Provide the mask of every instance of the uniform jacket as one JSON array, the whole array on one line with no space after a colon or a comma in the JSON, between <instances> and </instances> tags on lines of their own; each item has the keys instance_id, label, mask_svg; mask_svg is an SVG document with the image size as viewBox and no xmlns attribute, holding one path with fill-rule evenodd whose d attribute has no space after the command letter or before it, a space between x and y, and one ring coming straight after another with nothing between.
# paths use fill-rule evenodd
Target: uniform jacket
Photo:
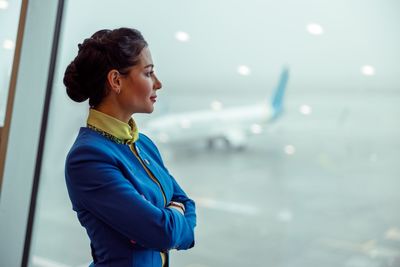
<instances>
[{"instance_id":1,"label":"uniform jacket","mask_svg":"<svg viewBox=\"0 0 400 267\"><path fill-rule=\"evenodd\" d=\"M91 110L88 120L88 127L81 127L75 142L67 155L65 169L66 184L73 208L81 224L86 230L91 242L93 261L91 266L102 267L143 267L162 266L160 252L167 252L171 249L184 250L194 246L194 229L196 225L195 203L185 193L174 178L168 171L155 144L145 135L138 132L134 122L130 120L129 139L114 139L112 134L122 130L118 125L129 125L118 120L117 131L106 129L107 125L100 129L104 123L111 119L97 111ZM170 201L182 202L185 206L185 215L175 209L166 207ZM89 124L91 118L98 116L95 126Z\"/></svg>"}]
</instances>

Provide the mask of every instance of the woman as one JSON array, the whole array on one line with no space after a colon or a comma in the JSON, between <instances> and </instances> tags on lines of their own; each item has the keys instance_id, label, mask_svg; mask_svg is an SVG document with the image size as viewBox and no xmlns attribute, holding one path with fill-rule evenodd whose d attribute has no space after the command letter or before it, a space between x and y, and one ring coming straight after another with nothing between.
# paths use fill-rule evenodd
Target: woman
<instances>
[{"instance_id":1,"label":"woman","mask_svg":"<svg viewBox=\"0 0 400 267\"><path fill-rule=\"evenodd\" d=\"M90 239L93 262L91 266L123 267L128 266L168 266L168 253L170 249L184 250L194 246L194 229L196 225L195 203L188 197L168 171L155 144L145 135L140 133L132 117L133 113L152 113L156 99L156 93L162 86L154 73L151 55L146 42L138 30L126 28L111 30L100 30L80 44L78 54L65 71L64 82L69 98L80 103L89 99L89 113L86 127L81 127L76 140L66 158L65 174L68 191L73 207L81 224L85 228Z\"/></svg>"}]
</instances>

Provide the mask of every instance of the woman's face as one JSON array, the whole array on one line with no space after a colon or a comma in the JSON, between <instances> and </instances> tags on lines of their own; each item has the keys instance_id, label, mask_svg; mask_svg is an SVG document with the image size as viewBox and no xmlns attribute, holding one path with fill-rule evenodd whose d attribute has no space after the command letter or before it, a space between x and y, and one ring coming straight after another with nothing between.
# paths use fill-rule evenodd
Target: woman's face
<instances>
[{"instance_id":1,"label":"woman's face","mask_svg":"<svg viewBox=\"0 0 400 267\"><path fill-rule=\"evenodd\" d=\"M153 69L154 66L149 49L147 47L143 48L139 57L140 59L139 63L131 68L126 75L121 75L121 83L119 99L124 107L132 113L152 113L154 109L154 104L156 101L156 91L162 87L161 83L156 76Z\"/></svg>"}]
</instances>

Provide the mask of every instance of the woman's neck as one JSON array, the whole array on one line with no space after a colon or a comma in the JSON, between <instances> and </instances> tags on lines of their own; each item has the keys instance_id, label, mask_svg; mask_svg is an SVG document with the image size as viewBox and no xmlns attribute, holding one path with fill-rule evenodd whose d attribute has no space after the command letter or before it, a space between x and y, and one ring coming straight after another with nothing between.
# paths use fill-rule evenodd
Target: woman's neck
<instances>
[{"instance_id":1,"label":"woman's neck","mask_svg":"<svg viewBox=\"0 0 400 267\"><path fill-rule=\"evenodd\" d=\"M122 110L115 108L114 104L113 106L105 104L100 104L93 108L96 110L106 114L115 118L126 123L128 123L129 119L131 118L132 114L128 114Z\"/></svg>"}]
</instances>

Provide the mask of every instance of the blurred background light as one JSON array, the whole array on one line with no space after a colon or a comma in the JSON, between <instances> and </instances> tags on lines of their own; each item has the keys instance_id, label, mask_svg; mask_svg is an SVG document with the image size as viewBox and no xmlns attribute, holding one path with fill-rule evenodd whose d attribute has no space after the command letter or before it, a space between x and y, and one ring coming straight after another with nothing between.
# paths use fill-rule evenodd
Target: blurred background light
<instances>
[{"instance_id":1,"label":"blurred background light","mask_svg":"<svg viewBox=\"0 0 400 267\"><path fill-rule=\"evenodd\" d=\"M7 9L9 5L8 1L4 0L0 0L0 9Z\"/></svg>"},{"instance_id":2,"label":"blurred background light","mask_svg":"<svg viewBox=\"0 0 400 267\"><path fill-rule=\"evenodd\" d=\"M312 112L312 108L308 105L303 104L305 105L301 105L299 109L300 113L301 113L305 115L310 115Z\"/></svg>"},{"instance_id":3,"label":"blurred background light","mask_svg":"<svg viewBox=\"0 0 400 267\"><path fill-rule=\"evenodd\" d=\"M262 129L261 125L257 124L253 124L251 127L251 132L254 134L260 134L262 131Z\"/></svg>"},{"instance_id":4,"label":"blurred background light","mask_svg":"<svg viewBox=\"0 0 400 267\"><path fill-rule=\"evenodd\" d=\"M249 67L245 65L240 65L239 67L238 65L237 71L239 74L245 76L250 75L251 71Z\"/></svg>"},{"instance_id":5,"label":"blurred background light","mask_svg":"<svg viewBox=\"0 0 400 267\"><path fill-rule=\"evenodd\" d=\"M188 42L190 38L189 34L185 32L181 31L179 31L175 33L175 37L178 41L183 42Z\"/></svg>"},{"instance_id":6,"label":"blurred background light","mask_svg":"<svg viewBox=\"0 0 400 267\"><path fill-rule=\"evenodd\" d=\"M369 65L365 65L361 67L361 73L366 76L371 76L375 75L375 68L373 66Z\"/></svg>"},{"instance_id":7,"label":"blurred background light","mask_svg":"<svg viewBox=\"0 0 400 267\"><path fill-rule=\"evenodd\" d=\"M286 145L284 148L284 152L288 155L293 155L295 152L295 147L292 145Z\"/></svg>"},{"instance_id":8,"label":"blurred background light","mask_svg":"<svg viewBox=\"0 0 400 267\"><path fill-rule=\"evenodd\" d=\"M3 44L3 48L7 50L12 50L14 47L14 42L11 40L8 39L4 41Z\"/></svg>"},{"instance_id":9,"label":"blurred background light","mask_svg":"<svg viewBox=\"0 0 400 267\"><path fill-rule=\"evenodd\" d=\"M306 26L308 32L313 35L320 35L324 33L324 31L321 25L313 23L309 24L308 23L307 28Z\"/></svg>"}]
</instances>

